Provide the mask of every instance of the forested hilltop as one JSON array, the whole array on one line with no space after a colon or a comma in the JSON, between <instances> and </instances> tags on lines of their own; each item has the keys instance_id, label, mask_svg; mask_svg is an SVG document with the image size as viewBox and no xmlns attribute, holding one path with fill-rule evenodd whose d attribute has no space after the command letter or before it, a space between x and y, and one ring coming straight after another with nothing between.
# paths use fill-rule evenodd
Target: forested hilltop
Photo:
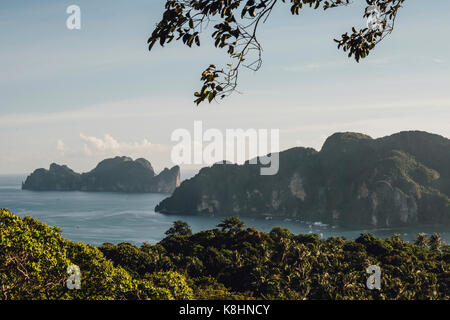
<instances>
[{"instance_id":1,"label":"forested hilltop","mask_svg":"<svg viewBox=\"0 0 450 320\"><path fill-rule=\"evenodd\" d=\"M20 218L4 209L0 209L0 299L450 299L450 247L442 244L439 235L426 236L420 233L415 244L408 243L395 236L384 240L378 239L369 234L363 234L354 241L332 237L324 240L315 235L293 235L289 230L278 227L267 234L246 226L237 217L227 218L214 229L193 234L186 223L178 221L166 232L167 237L156 245L144 244L140 248L128 243L106 244L96 247L63 239L58 228L50 227L30 217ZM67 268L72 265L79 266L81 273L81 290L70 290L66 288ZM369 290L366 286L368 275L366 270L371 264L381 267L381 290Z\"/></svg>"},{"instance_id":2,"label":"forested hilltop","mask_svg":"<svg viewBox=\"0 0 450 320\"><path fill-rule=\"evenodd\" d=\"M218 164L201 170L194 178L184 181L175 191L172 196L162 201L154 210L167 214L230 215L275 216L348 225L368 225L376 227L387 227L431 224L450 225L450 140L438 135L417 131L408 131L377 139L358 133L336 133L328 138L319 152L311 148L296 147L279 153L279 173L272 176L260 176L260 166L247 163L243 165L227 164Z\"/></svg>"}]
</instances>

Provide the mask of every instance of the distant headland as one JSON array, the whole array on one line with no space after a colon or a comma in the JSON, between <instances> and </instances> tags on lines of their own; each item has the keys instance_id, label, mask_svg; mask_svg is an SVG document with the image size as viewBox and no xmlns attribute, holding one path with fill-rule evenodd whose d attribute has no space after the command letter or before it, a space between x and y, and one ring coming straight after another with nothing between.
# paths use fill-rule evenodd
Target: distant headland
<instances>
[{"instance_id":1,"label":"distant headland","mask_svg":"<svg viewBox=\"0 0 450 320\"><path fill-rule=\"evenodd\" d=\"M65 165L51 164L49 170L41 168L36 170L26 178L26 180L22 185L22 189L26 190L47 191L89 191L143 193L172 193L180 183L180 170L179 166L175 166L170 169L166 168L157 175L149 161L143 158L133 160L132 158L123 156L103 160L92 170L86 173L77 173Z\"/></svg>"}]
</instances>

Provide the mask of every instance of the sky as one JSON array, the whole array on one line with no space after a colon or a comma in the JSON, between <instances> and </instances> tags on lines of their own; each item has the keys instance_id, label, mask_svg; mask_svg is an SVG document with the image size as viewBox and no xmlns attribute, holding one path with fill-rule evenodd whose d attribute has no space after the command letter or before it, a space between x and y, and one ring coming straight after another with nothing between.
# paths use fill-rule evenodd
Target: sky
<instances>
[{"instance_id":1,"label":"sky","mask_svg":"<svg viewBox=\"0 0 450 320\"><path fill-rule=\"evenodd\" d=\"M88 171L104 158L120 155L148 158L157 171L173 165L169 154L176 142L170 140L175 129L184 128L193 131L194 121L203 121L204 128L231 129L280 129L280 150L297 146L312 147L319 150L327 137L336 132L351 131L364 133L376 138L407 130L422 130L450 137L450 44L447 40L450 33L450 1L434 0L432 6L417 0L406 0L398 16L394 33L384 40L368 57L358 64L336 48L333 40L354 26L364 26L363 0L354 0L351 6L326 11L306 9L298 16L291 16L288 4L279 3L270 19L260 29L258 37L264 48L262 68L257 72L242 70L238 88L240 92L218 103L193 105L193 92L201 88L200 73L211 63L223 65L229 62L226 52L212 47L209 34L203 34L201 48L188 48L179 43L172 43L162 48L156 45L150 54L147 49L147 40L164 9L164 0L107 1L103 0L38 0L0 1L0 174L27 174L40 167L48 168L51 162L66 164L77 172ZM81 30L68 30L66 8L74 4L81 8Z\"/></svg>"}]
</instances>

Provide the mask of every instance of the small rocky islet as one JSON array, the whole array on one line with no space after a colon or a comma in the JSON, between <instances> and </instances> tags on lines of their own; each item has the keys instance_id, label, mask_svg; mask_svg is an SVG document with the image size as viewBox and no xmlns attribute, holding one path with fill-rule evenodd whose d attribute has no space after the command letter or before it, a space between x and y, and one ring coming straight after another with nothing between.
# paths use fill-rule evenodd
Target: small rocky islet
<instances>
[{"instance_id":1,"label":"small rocky islet","mask_svg":"<svg viewBox=\"0 0 450 320\"><path fill-rule=\"evenodd\" d=\"M142 193L172 193L180 183L180 170L179 166L175 166L170 169L166 168L157 175L152 166L148 160L141 158L134 160L129 157L116 157L101 161L94 169L86 173L81 174L74 171L65 165L51 164L49 170L41 168L36 170L26 178L26 180L22 185L22 189L26 190L45 191L88 191Z\"/></svg>"}]
</instances>

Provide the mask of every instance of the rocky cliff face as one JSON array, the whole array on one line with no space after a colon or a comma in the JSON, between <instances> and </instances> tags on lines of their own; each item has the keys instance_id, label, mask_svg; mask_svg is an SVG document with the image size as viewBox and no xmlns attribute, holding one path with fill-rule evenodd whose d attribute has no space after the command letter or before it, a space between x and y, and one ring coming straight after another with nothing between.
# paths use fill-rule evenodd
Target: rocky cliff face
<instances>
[{"instance_id":1,"label":"rocky cliff face","mask_svg":"<svg viewBox=\"0 0 450 320\"><path fill-rule=\"evenodd\" d=\"M215 165L201 170L197 176L182 183L172 196L162 201L155 209L160 212L170 214L263 215L278 216L332 222L349 225L396 226L435 223L450 225L450 140L427 132L413 132L403 132L379 139L373 139L366 135L354 133L337 133L328 138L319 152L309 148L293 148L280 153L280 170L276 176L260 176L259 165Z\"/></svg>"},{"instance_id":2,"label":"rocky cliff face","mask_svg":"<svg viewBox=\"0 0 450 320\"><path fill-rule=\"evenodd\" d=\"M170 169L166 168L162 171L159 175L155 176L149 189L149 192L166 193L172 193L180 184L180 167L176 166Z\"/></svg>"},{"instance_id":3,"label":"rocky cliff face","mask_svg":"<svg viewBox=\"0 0 450 320\"><path fill-rule=\"evenodd\" d=\"M68 191L73 190L90 191L150 193L172 193L180 183L180 168L176 166L170 169L165 169L158 175L156 175L150 163L145 159L138 159L134 161L128 157L116 157L111 159L106 159L99 163L96 168L86 173L80 174L75 172L66 166L60 166L56 164L52 164L48 170L42 169L37 169L28 177L22 186L23 189L44 191L53 190Z\"/></svg>"},{"instance_id":4,"label":"rocky cliff face","mask_svg":"<svg viewBox=\"0 0 450 320\"><path fill-rule=\"evenodd\" d=\"M54 190L68 191L73 190L78 190L81 185L81 175L75 172L69 168L65 165L60 166L54 163L53 162L50 166L49 170L43 169L43 168L35 170L33 174L27 177L26 181L22 185L22 189L37 190L41 191Z\"/></svg>"}]
</instances>

